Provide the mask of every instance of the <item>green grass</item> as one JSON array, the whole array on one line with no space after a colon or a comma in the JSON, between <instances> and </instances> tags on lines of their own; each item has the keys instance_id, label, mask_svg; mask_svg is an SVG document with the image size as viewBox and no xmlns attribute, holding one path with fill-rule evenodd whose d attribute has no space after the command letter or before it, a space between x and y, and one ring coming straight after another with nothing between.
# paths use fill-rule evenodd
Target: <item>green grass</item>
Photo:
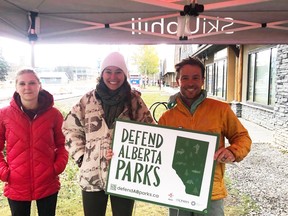
<instances>
[{"instance_id":1,"label":"green grass","mask_svg":"<svg viewBox=\"0 0 288 216\"><path fill-rule=\"evenodd\" d=\"M227 188L229 192L228 199L227 197L224 201L225 209L225 215L228 216L243 216L247 215L253 210L254 214L255 213L259 210L259 208L255 202L248 196L246 194L240 193L240 191L234 188L233 189L232 180L226 176L225 177L225 181Z\"/></svg>"},{"instance_id":2,"label":"green grass","mask_svg":"<svg viewBox=\"0 0 288 216\"><path fill-rule=\"evenodd\" d=\"M155 117L156 121L158 121L158 120L161 115L166 109L163 103L167 102L169 97L168 93L167 93L163 91L159 91L159 88L157 87L149 87L147 90L143 90L142 95L141 95L148 108L152 108L150 110L152 115Z\"/></svg>"}]
</instances>

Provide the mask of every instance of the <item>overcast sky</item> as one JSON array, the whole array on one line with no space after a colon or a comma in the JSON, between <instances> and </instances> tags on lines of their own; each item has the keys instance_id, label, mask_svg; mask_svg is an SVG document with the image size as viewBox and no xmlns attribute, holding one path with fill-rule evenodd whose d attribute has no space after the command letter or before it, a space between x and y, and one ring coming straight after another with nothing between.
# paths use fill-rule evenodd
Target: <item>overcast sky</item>
<instances>
[{"instance_id":1,"label":"overcast sky","mask_svg":"<svg viewBox=\"0 0 288 216\"><path fill-rule=\"evenodd\" d=\"M137 48L137 45L105 45L83 44L51 44L47 45L39 44L34 45L35 67L46 67L53 68L60 65L77 66L84 66L89 67L96 68L99 63L109 52L114 51L119 51L124 54L127 59L134 53ZM17 41L10 39L0 37L0 50L2 50L2 54L7 61L11 63L23 66L31 66L31 46L29 43L25 43ZM169 53L170 55L175 51L171 47L171 45L157 45L158 50L160 59L161 58Z\"/></svg>"}]
</instances>

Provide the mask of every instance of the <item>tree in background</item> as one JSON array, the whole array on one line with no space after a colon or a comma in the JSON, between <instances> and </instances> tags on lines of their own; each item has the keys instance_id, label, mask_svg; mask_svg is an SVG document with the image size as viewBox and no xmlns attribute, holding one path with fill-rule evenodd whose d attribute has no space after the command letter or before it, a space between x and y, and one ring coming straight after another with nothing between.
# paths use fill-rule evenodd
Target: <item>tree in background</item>
<instances>
[{"instance_id":1,"label":"tree in background","mask_svg":"<svg viewBox=\"0 0 288 216\"><path fill-rule=\"evenodd\" d=\"M146 45L142 45L141 47L140 45L136 53L132 56L135 65L137 65L138 69L142 76L146 76L153 75L157 73L159 73L159 57L156 48L156 46Z\"/></svg>"},{"instance_id":2,"label":"tree in background","mask_svg":"<svg viewBox=\"0 0 288 216\"><path fill-rule=\"evenodd\" d=\"M9 71L10 67L8 63L3 57L4 56L0 55L0 81L4 81L6 80L5 78L8 74L8 69Z\"/></svg>"}]
</instances>

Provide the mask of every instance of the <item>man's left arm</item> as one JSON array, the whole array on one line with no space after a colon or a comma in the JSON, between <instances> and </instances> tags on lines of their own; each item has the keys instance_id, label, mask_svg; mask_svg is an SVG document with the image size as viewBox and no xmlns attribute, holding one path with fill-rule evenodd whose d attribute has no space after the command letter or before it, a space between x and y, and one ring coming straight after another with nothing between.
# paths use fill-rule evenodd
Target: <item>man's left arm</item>
<instances>
[{"instance_id":1,"label":"man's left arm","mask_svg":"<svg viewBox=\"0 0 288 216\"><path fill-rule=\"evenodd\" d=\"M230 145L226 149L232 152L235 158L235 162L239 162L244 159L250 151L252 142L248 132L247 130L242 124L230 107L226 111L224 126L225 129L224 132L225 137L228 139Z\"/></svg>"}]
</instances>

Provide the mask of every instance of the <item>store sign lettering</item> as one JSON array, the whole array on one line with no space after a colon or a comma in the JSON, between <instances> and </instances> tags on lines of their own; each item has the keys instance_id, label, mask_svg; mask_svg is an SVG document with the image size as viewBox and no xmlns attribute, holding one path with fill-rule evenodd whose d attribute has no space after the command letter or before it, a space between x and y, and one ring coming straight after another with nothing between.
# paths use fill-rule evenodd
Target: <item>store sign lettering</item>
<instances>
[{"instance_id":1,"label":"store sign lettering","mask_svg":"<svg viewBox=\"0 0 288 216\"><path fill-rule=\"evenodd\" d=\"M198 34L207 34L215 32L224 31L228 30L234 25L233 18L227 17L223 19L227 20L228 21L213 20L209 20L205 18L201 18L197 17L194 23L191 23L190 29L191 31L191 35ZM177 33L177 28L178 24L176 21L166 22L164 18L162 18L158 21L152 22L143 22L142 23L141 18L134 19L136 18L131 18L132 22L131 26L132 30L135 30L149 32L164 34L167 33L167 34L176 35ZM141 34L141 32L132 31L132 34ZM234 32L232 31L230 32L225 32L225 34L233 34ZM138 20L138 23L133 21Z\"/></svg>"}]
</instances>

